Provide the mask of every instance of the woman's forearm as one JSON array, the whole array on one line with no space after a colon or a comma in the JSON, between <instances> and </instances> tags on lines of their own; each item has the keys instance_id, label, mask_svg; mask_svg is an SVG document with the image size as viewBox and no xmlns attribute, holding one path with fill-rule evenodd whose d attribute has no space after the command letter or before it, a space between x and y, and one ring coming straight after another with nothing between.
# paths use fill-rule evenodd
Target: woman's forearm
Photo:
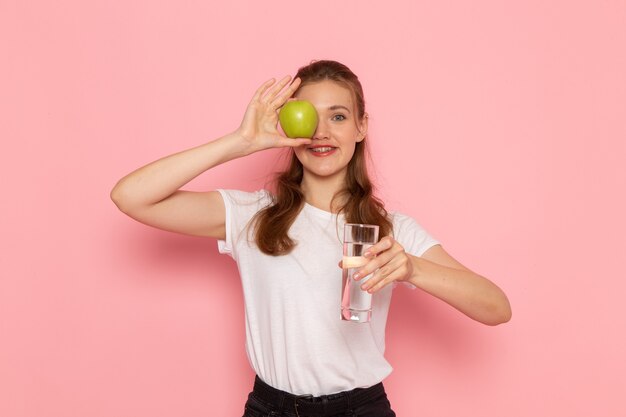
<instances>
[{"instance_id":1,"label":"woman's forearm","mask_svg":"<svg viewBox=\"0 0 626 417\"><path fill-rule=\"evenodd\" d=\"M438 264L425 259L409 255L413 266L413 274L409 280L412 284L430 294L444 301L471 318L487 325L496 325L509 321L511 317L511 310L509 302L503 291L489 280L469 270L456 269Z\"/></svg>"},{"instance_id":2,"label":"woman's forearm","mask_svg":"<svg viewBox=\"0 0 626 417\"><path fill-rule=\"evenodd\" d=\"M303 138L291 139L279 134L277 129L278 119L277 111L293 94L300 84L299 78L285 88L292 77L286 76L277 82L273 79L267 81L258 88L247 108L240 127L232 133L211 142L160 159L134 171L121 179L112 190L111 197L122 211L147 208L171 196L184 185L202 173L222 163L266 149L281 147L295 147L311 143L310 139Z\"/></svg>"},{"instance_id":3,"label":"woman's forearm","mask_svg":"<svg viewBox=\"0 0 626 417\"><path fill-rule=\"evenodd\" d=\"M246 154L245 142L234 133L199 146L170 155L143 166L120 179L111 192L111 198L121 208L129 208L154 204L168 197L184 185L202 173L218 165Z\"/></svg>"}]
</instances>

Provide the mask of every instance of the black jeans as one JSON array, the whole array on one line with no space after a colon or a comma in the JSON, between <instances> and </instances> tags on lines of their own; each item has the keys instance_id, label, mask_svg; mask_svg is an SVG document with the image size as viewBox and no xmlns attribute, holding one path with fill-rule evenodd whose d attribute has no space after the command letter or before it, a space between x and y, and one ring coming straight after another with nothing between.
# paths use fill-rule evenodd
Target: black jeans
<instances>
[{"instance_id":1,"label":"black jeans","mask_svg":"<svg viewBox=\"0 0 626 417\"><path fill-rule=\"evenodd\" d=\"M296 396L286 392L278 390L266 384L256 376L253 390L248 396L243 417L374 417L395 417L396 415L391 408L384 389L382 382L369 388L358 388L353 390L330 395L317 397L307 396Z\"/></svg>"}]
</instances>

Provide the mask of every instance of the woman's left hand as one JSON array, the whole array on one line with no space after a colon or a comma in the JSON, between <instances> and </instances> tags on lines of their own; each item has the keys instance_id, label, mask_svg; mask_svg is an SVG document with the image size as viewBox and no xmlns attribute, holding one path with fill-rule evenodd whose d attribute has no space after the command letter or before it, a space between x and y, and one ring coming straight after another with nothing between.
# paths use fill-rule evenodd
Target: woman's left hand
<instances>
[{"instance_id":1,"label":"woman's left hand","mask_svg":"<svg viewBox=\"0 0 626 417\"><path fill-rule=\"evenodd\" d=\"M510 304L504 292L492 282L466 268L451 256L439 245L434 245L419 257L407 254L402 246L391 237L387 236L366 251L368 262L358 270L357 281L372 274L366 282L361 284L361 288L371 293L376 292L395 281L408 281L414 286L444 301L473 319L485 324L494 325L506 322L511 318Z\"/></svg>"},{"instance_id":2,"label":"woman's left hand","mask_svg":"<svg viewBox=\"0 0 626 417\"><path fill-rule=\"evenodd\" d=\"M354 276L356 280L360 280L373 273L373 275L360 287L372 294L385 286L395 281L408 281L413 274L414 270L413 265L409 256L401 245L390 236L386 236L377 243L368 249L364 255L369 261L366 265L359 270Z\"/></svg>"}]
</instances>

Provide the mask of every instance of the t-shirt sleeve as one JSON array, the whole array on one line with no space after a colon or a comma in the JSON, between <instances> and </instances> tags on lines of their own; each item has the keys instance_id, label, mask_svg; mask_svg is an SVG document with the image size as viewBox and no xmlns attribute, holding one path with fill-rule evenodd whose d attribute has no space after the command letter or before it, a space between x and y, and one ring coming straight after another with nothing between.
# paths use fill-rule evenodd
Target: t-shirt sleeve
<instances>
[{"instance_id":1,"label":"t-shirt sleeve","mask_svg":"<svg viewBox=\"0 0 626 417\"><path fill-rule=\"evenodd\" d=\"M223 254L227 254L236 259L236 250L238 242L242 239L248 239L247 228L255 214L270 202L269 194L264 190L253 192L247 192L235 190L231 190L217 189L223 198L225 209L225 239L217 239L218 251Z\"/></svg>"},{"instance_id":2,"label":"t-shirt sleeve","mask_svg":"<svg viewBox=\"0 0 626 417\"><path fill-rule=\"evenodd\" d=\"M394 238L402 245L407 253L420 257L431 247L440 243L439 241L434 238L420 225L412 218L406 215L399 213L394 213L393 216Z\"/></svg>"},{"instance_id":3,"label":"t-shirt sleeve","mask_svg":"<svg viewBox=\"0 0 626 417\"><path fill-rule=\"evenodd\" d=\"M420 225L411 217L400 213L393 213L394 239L400 243L408 254L420 257L430 248L441 243L434 238ZM410 288L415 289L413 284L407 282L403 283Z\"/></svg>"}]
</instances>

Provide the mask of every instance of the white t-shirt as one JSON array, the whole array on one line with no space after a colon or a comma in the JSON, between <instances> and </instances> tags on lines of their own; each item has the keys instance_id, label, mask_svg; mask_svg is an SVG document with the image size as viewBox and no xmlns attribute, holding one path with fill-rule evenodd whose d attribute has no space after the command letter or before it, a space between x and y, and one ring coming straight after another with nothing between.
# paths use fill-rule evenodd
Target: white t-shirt
<instances>
[{"instance_id":1,"label":"white t-shirt","mask_svg":"<svg viewBox=\"0 0 626 417\"><path fill-rule=\"evenodd\" d=\"M264 190L252 193L230 190L218 190L224 199L226 218L226 239L217 241L220 253L228 254L237 262L244 294L246 329L246 350L251 366L260 378L272 387L298 395L309 394L317 396L371 386L381 381L393 370L384 357L385 343L385 328L393 285L388 285L373 295L371 323L356 323L340 320L342 270L337 266L342 257L342 243L343 217L305 204L290 230L288 235L298 243L292 252L283 256L270 256L261 252L254 242L253 233L247 225L255 214L270 203L270 194ZM394 237L410 255L420 256L437 242L411 218L399 213L392 213Z\"/></svg>"}]
</instances>

